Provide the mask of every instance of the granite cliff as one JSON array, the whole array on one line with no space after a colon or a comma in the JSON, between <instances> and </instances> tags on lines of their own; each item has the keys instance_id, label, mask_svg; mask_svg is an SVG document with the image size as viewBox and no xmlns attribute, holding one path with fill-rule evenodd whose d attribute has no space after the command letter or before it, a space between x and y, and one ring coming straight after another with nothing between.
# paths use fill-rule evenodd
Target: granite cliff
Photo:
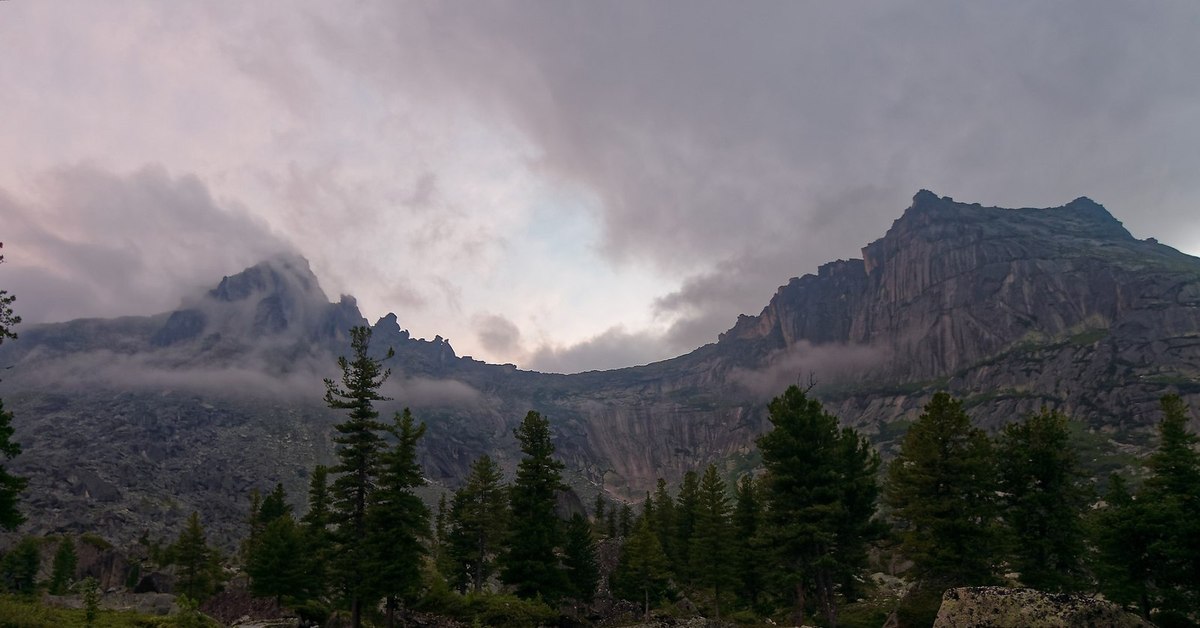
<instances>
[{"instance_id":1,"label":"granite cliff","mask_svg":"<svg viewBox=\"0 0 1200 628\"><path fill-rule=\"evenodd\" d=\"M1154 401L1167 390L1200 402L1200 261L1151 240L1137 240L1103 207L1085 198L1050 209L1005 209L964 204L922 190L885 236L863 248L863 258L832 262L781 287L758 316L743 316L717 341L678 358L640 367L567 375L544 374L459 357L445 338L413 339L393 313L374 323L373 347L396 350L385 412L408 405L429 425L422 459L433 486L454 486L478 453L491 452L511 471L518 454L511 430L529 408L549 415L570 482L585 498L599 489L619 498L638 498L660 475L674 481L685 471L716 460L731 474L754 465L752 443L766 426L764 402L791 383L815 373L817 394L845 422L871 433L886 451L932 393L943 388L963 397L978 423L993 428L1045 404L1070 412L1097 443L1133 450L1144 444L1155 420ZM164 315L28 326L0 351L0 365L12 365L0 387L26 452L13 466L32 480L26 500L31 532L95 529L116 539L173 533L192 509L200 509L217 534L236 539L250 489L282 482L298 500L313 464L331 461L331 427L339 418L321 406L322 378L335 374L334 356L346 349L348 327L367 323L350 297L331 304L302 258L283 257L249 268Z\"/></svg>"}]
</instances>

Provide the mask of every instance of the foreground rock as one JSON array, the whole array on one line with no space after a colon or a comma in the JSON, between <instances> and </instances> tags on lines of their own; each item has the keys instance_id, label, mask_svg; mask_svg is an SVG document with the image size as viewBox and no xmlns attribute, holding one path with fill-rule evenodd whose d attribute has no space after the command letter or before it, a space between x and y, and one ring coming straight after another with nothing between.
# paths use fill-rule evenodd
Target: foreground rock
<instances>
[{"instance_id":1,"label":"foreground rock","mask_svg":"<svg viewBox=\"0 0 1200 628\"><path fill-rule=\"evenodd\" d=\"M1035 626L1073 628L1153 628L1152 624L1113 603L1081 595L1049 594L1030 589L1015 589L1000 587L953 588L945 592L941 606L934 624L934 628L974 628L993 627L998 628Z\"/></svg>"}]
</instances>

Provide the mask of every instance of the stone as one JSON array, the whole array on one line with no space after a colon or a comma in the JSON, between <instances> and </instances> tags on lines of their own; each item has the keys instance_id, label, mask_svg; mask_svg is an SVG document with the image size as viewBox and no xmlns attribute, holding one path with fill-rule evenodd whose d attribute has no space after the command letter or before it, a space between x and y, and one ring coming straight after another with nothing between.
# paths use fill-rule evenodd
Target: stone
<instances>
[{"instance_id":1,"label":"stone","mask_svg":"<svg viewBox=\"0 0 1200 628\"><path fill-rule=\"evenodd\" d=\"M1030 626L1053 628L1153 628L1152 624L1140 617L1126 611L1114 603L1078 594L1049 594L1031 589L995 587L952 588L945 593L933 628L1024 628Z\"/></svg>"}]
</instances>

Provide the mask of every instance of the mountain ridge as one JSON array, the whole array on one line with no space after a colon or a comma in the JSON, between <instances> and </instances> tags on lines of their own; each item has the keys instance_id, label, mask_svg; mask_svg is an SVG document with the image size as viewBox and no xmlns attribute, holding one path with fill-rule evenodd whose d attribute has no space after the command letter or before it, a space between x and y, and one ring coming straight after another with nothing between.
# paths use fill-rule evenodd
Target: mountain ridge
<instances>
[{"instance_id":1,"label":"mountain ridge","mask_svg":"<svg viewBox=\"0 0 1200 628\"><path fill-rule=\"evenodd\" d=\"M871 435L887 454L900 433L894 426L912 418L935 390L949 390L965 399L977 423L991 429L1047 404L1070 413L1113 447L1144 441L1152 425L1148 408L1168 389L1200 400L1200 260L1150 240L1137 240L1102 206L1082 197L1058 208L1013 210L969 205L922 190L883 237L864 246L862 259L833 261L780 287L757 316L741 316L717 341L675 358L641 366L566 375L541 373L459 357L445 338L413 339L393 313L376 320L372 345L378 354L396 348L384 413L408 404L429 427L421 462L434 486L454 486L477 455L490 452L511 473L519 456L511 430L529 408L550 416L559 457L567 463L569 483L587 497L598 491L623 499L638 499L659 476L675 482L686 470L716 461L729 476L753 467L753 439L767 428L765 401L809 373L818 379L813 391L842 421ZM337 375L332 356L345 352L348 326L367 323L351 296L330 303L302 258L267 261L230 277L173 312L149 317L82 321L30 327L0 351L0 361L17 364L0 392L17 412L17 440L27 446L15 468L32 478L30 505L42 531L62 531L96 518L113 531L144 526L159 533L181 523L191 508L210 513L219 532L235 535L249 489L283 482L295 499L302 495L308 468L332 460L331 427L340 417L321 405L321 378Z\"/></svg>"}]
</instances>

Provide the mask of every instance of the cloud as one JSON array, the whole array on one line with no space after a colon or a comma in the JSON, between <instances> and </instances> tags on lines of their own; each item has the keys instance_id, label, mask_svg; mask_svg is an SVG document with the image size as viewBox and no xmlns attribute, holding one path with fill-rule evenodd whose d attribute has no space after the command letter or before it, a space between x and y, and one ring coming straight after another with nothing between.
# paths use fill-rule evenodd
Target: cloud
<instances>
[{"instance_id":1,"label":"cloud","mask_svg":"<svg viewBox=\"0 0 1200 628\"><path fill-rule=\"evenodd\" d=\"M182 298L217 280L290 248L258 219L236 205L224 204L213 198L206 185L193 175L173 176L160 166L150 166L125 175L84 164L55 169L38 178L30 195L22 198L0 189L0 222L5 223L11 291L19 296L21 316L29 323L64 320L71 318L156 313L176 307Z\"/></svg>"},{"instance_id":2,"label":"cloud","mask_svg":"<svg viewBox=\"0 0 1200 628\"><path fill-rule=\"evenodd\" d=\"M810 378L819 385L835 384L845 379L858 377L887 361L892 353L888 349L865 345L835 344L815 345L807 341L801 341L793 346L777 352L768 358L764 367L759 369L734 368L728 377L758 398L767 399L774 397L791 385L806 385Z\"/></svg>"},{"instance_id":3,"label":"cloud","mask_svg":"<svg viewBox=\"0 0 1200 628\"><path fill-rule=\"evenodd\" d=\"M521 343L521 333L518 327L511 321L500 315L489 314L475 316L476 333L482 347L493 354L508 355L516 354L520 349Z\"/></svg>"},{"instance_id":4,"label":"cloud","mask_svg":"<svg viewBox=\"0 0 1200 628\"><path fill-rule=\"evenodd\" d=\"M600 334L576 344L565 346L542 345L531 353L524 361L529 369L554 373L574 373L592 370L602 370L649 363L661 359L665 352L662 338L652 333L643 331L628 331L618 326L609 329Z\"/></svg>"}]
</instances>

